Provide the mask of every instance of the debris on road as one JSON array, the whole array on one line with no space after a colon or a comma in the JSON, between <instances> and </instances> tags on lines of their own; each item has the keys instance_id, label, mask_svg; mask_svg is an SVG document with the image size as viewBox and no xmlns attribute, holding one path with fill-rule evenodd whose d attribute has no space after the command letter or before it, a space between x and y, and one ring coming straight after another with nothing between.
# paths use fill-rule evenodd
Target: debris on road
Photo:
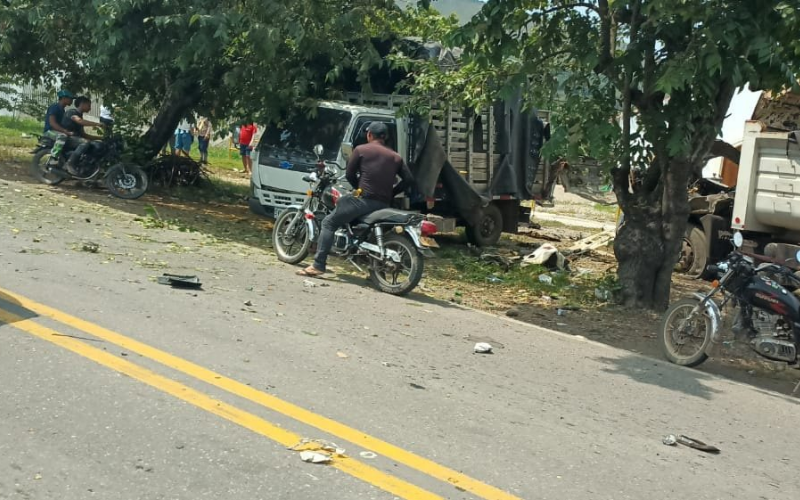
<instances>
[{"instance_id":1,"label":"debris on road","mask_svg":"<svg viewBox=\"0 0 800 500\"><path fill-rule=\"evenodd\" d=\"M663 436L662 443L669 446L676 446L679 444L701 451L714 454L720 453L720 450L716 447L705 443L696 439L682 435L676 436L672 434Z\"/></svg>"},{"instance_id":2,"label":"debris on road","mask_svg":"<svg viewBox=\"0 0 800 500\"><path fill-rule=\"evenodd\" d=\"M377 458L377 454L373 452L369 451L364 451L359 454L362 458L368 459L372 459Z\"/></svg>"},{"instance_id":3,"label":"debris on road","mask_svg":"<svg viewBox=\"0 0 800 500\"><path fill-rule=\"evenodd\" d=\"M303 439L297 444L286 449L293 451L300 451L300 457L304 462L318 464L325 464L329 463L337 456L343 456L346 450L339 447L334 443L323 440Z\"/></svg>"},{"instance_id":4,"label":"debris on road","mask_svg":"<svg viewBox=\"0 0 800 500\"><path fill-rule=\"evenodd\" d=\"M244 302L244 305L250 307L254 306L253 305L252 301L248 300Z\"/></svg>"},{"instance_id":5,"label":"debris on road","mask_svg":"<svg viewBox=\"0 0 800 500\"><path fill-rule=\"evenodd\" d=\"M98 253L100 247L99 244L92 242L84 242L82 245L82 251L88 252L91 253Z\"/></svg>"},{"instance_id":6,"label":"debris on road","mask_svg":"<svg viewBox=\"0 0 800 500\"><path fill-rule=\"evenodd\" d=\"M331 286L327 283L317 283L313 281L306 279L303 283L305 288L326 287Z\"/></svg>"},{"instance_id":7,"label":"debris on road","mask_svg":"<svg viewBox=\"0 0 800 500\"><path fill-rule=\"evenodd\" d=\"M342 359L345 359L349 358L349 354L348 356L346 353L339 351L336 353L338 357Z\"/></svg>"},{"instance_id":8,"label":"debris on road","mask_svg":"<svg viewBox=\"0 0 800 500\"><path fill-rule=\"evenodd\" d=\"M174 288L183 288L198 289L202 288L202 284L198 277L193 275L176 275L165 273L156 279L158 283L164 285L168 285Z\"/></svg>"},{"instance_id":9,"label":"debris on road","mask_svg":"<svg viewBox=\"0 0 800 500\"><path fill-rule=\"evenodd\" d=\"M305 462L319 464L323 464L332 462L332 457L329 455L321 453L309 451L304 451L300 453L300 458Z\"/></svg>"},{"instance_id":10,"label":"debris on road","mask_svg":"<svg viewBox=\"0 0 800 500\"><path fill-rule=\"evenodd\" d=\"M475 344L474 348L474 352L476 353L483 354L491 354L493 349L492 345L488 343L484 342L480 342Z\"/></svg>"}]
</instances>

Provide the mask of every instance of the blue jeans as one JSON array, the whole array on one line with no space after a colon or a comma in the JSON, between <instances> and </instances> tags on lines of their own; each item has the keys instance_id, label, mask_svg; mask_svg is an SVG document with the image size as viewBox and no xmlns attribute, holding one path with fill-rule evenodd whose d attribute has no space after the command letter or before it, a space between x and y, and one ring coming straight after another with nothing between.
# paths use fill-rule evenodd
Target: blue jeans
<instances>
[{"instance_id":1,"label":"blue jeans","mask_svg":"<svg viewBox=\"0 0 800 500\"><path fill-rule=\"evenodd\" d=\"M317 251L314 262L313 267L319 271L325 272L327 259L334 242L335 231L346 224L360 217L364 216L381 209L389 207L387 203L375 200L353 197L351 194L340 198L333 212L323 220L321 232L317 246Z\"/></svg>"}]
</instances>

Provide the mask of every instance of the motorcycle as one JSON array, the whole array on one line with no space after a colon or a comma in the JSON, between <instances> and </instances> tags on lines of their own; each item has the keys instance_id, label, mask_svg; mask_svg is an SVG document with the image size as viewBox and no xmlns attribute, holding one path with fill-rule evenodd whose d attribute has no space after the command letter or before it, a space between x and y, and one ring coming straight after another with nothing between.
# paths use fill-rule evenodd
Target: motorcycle
<instances>
[{"instance_id":1,"label":"motorcycle","mask_svg":"<svg viewBox=\"0 0 800 500\"><path fill-rule=\"evenodd\" d=\"M709 274L719 277L713 283L713 289L706 294L696 293L690 298L684 298L671 305L664 316L659 333L659 340L666 358L672 363L692 367L703 363L708 357L712 347L722 341L722 318L721 311L729 302L736 311L732 332L736 340L747 341L751 349L764 358L784 362L794 368L800 368L797 357L800 341L800 277L785 266L770 262L756 263L754 258L739 251L743 242L742 234L737 232L733 238L735 248L727 260L708 267ZM712 298L720 292L725 296L719 306ZM795 257L800 263L800 250Z\"/></svg>"},{"instance_id":2,"label":"motorcycle","mask_svg":"<svg viewBox=\"0 0 800 500\"><path fill-rule=\"evenodd\" d=\"M32 152L33 157L30 169L31 175L41 182L50 185L56 185L68 179L78 180L90 184L96 184L102 176L106 186L112 195L124 199L137 199L145 193L148 187L148 177L142 168L134 164L121 162L121 156L124 150L124 144L121 136L113 134L113 120L101 117L100 121L104 127L103 139L93 143L76 163L76 174L69 173L64 166L75 151L63 150L57 165L50 165L51 152L55 140L45 136L38 136L38 143Z\"/></svg>"},{"instance_id":3,"label":"motorcycle","mask_svg":"<svg viewBox=\"0 0 800 500\"><path fill-rule=\"evenodd\" d=\"M336 231L332 254L344 258L361 272L368 266L371 281L381 291L394 295L404 295L412 291L418 284L423 274L424 257L434 257L430 248L439 247L432 237L436 232L436 226L419 214L387 208L374 212L356 220ZM320 159L323 152L322 145L317 145L314 149L317 160L317 171L303 178L311 187L302 206L292 206L277 215L273 231L273 245L280 261L297 265L308 256L320 233L322 221L333 211L342 193L336 186L344 178L337 164L326 163Z\"/></svg>"}]
</instances>

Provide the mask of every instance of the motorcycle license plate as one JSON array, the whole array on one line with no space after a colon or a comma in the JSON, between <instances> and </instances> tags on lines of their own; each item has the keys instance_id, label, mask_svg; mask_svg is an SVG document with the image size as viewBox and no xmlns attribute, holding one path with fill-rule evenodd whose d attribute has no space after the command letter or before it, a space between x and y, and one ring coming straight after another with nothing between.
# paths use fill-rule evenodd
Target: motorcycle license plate
<instances>
[{"instance_id":1,"label":"motorcycle license plate","mask_svg":"<svg viewBox=\"0 0 800 500\"><path fill-rule=\"evenodd\" d=\"M429 237L422 236L421 235L420 240L423 246L434 248L439 248L438 244L434 239Z\"/></svg>"}]
</instances>

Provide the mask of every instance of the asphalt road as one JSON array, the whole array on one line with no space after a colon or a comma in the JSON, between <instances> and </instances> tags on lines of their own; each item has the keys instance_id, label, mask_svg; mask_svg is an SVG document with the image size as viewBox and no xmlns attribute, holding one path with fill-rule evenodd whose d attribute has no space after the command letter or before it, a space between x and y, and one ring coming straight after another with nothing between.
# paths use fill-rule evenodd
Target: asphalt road
<instances>
[{"instance_id":1,"label":"asphalt road","mask_svg":"<svg viewBox=\"0 0 800 500\"><path fill-rule=\"evenodd\" d=\"M245 245L198 233L156 228L133 219L145 202L113 204L104 196L72 190L92 203L70 197L70 193L17 182L0 183L0 378L0 498L41 499L421 499L786 499L800 496L800 437L796 432L797 400L561 334L414 296L403 299L376 293L361 279L314 281L311 287L263 249L263 241ZM153 281L163 272L197 274L204 283L202 291L176 290ZM721 448L719 456L662 444L663 435L685 434ZM330 441L345 450L326 465L305 463L295 446L317 449ZM473 344L485 340L496 346L494 355L473 355ZM98 244L98 253L84 251L86 241Z\"/></svg>"}]
</instances>

